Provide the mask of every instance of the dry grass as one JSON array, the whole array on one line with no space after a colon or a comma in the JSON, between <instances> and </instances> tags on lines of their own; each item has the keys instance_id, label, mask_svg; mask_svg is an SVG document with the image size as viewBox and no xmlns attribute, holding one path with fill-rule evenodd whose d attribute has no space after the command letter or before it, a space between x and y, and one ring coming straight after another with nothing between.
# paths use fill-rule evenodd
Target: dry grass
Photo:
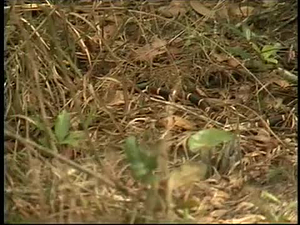
<instances>
[{"instance_id":1,"label":"dry grass","mask_svg":"<svg viewBox=\"0 0 300 225\"><path fill-rule=\"evenodd\" d=\"M38 5L17 4L9 9L5 36L7 40L5 102L5 205L6 221L12 223L43 223L50 222L61 223L84 222L100 223L197 222L215 223L272 222L296 222L297 158L297 87L282 75L287 74L295 79L297 51L296 24L296 1L262 8L259 3L252 3L257 10L256 14L241 18L238 14L216 17L215 21L199 14L188 3L176 2L171 4L167 1L149 1L84 2L52 5L46 1ZM229 173L217 174L188 188L179 188L173 195L175 207L166 214L161 206L150 211L150 203L145 201L148 188L133 179L123 152L123 143L126 137L133 135L146 145L155 146L163 140L162 150L166 155L163 171L167 171L189 160L199 160L195 154L188 151L184 141L192 132L210 127L229 130L239 134L239 142L232 151L240 151L242 155L238 168ZM210 106L207 111L191 105L188 101L165 101L134 90L135 84L147 81L152 85L182 92L187 91L198 93L208 100ZM229 28L246 18L250 21L252 31L262 36L252 39L259 47L280 41L282 48L277 55L278 64L264 64L247 40ZM85 136L76 147L57 144L52 129L57 117L63 109L70 111L72 131L83 131ZM229 3L221 2L207 5L217 11L229 7ZM177 124L173 122L164 123L171 116L178 119ZM171 17L178 9L176 4L180 5L180 16ZM231 49L241 47L244 52L238 54ZM48 141L47 147L41 145L41 137ZM246 60L240 54L249 54ZM274 119L268 124L267 119Z\"/></svg>"}]
</instances>

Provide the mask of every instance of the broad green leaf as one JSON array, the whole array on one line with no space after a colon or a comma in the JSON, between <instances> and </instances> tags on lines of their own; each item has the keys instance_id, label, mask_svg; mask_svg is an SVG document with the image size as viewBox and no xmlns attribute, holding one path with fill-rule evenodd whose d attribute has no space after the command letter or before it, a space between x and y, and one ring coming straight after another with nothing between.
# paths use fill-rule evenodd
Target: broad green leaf
<instances>
[{"instance_id":1,"label":"broad green leaf","mask_svg":"<svg viewBox=\"0 0 300 225\"><path fill-rule=\"evenodd\" d=\"M265 61L270 63L277 64L278 64L278 60L277 60L273 58L266 58Z\"/></svg>"},{"instance_id":2,"label":"broad green leaf","mask_svg":"<svg viewBox=\"0 0 300 225\"><path fill-rule=\"evenodd\" d=\"M65 110L63 110L58 116L55 123L55 135L59 143L63 141L67 136L69 134L70 124L70 114Z\"/></svg>"},{"instance_id":3,"label":"broad green leaf","mask_svg":"<svg viewBox=\"0 0 300 225\"><path fill-rule=\"evenodd\" d=\"M145 165L148 169L148 170L152 172L153 170L157 168L157 156L150 156L142 153L141 156L142 154L142 160Z\"/></svg>"},{"instance_id":4,"label":"broad green leaf","mask_svg":"<svg viewBox=\"0 0 300 225\"><path fill-rule=\"evenodd\" d=\"M262 58L265 60L269 59L272 55L274 58L274 55L275 57L278 51L280 46L280 44L276 44L274 45L266 45L262 48L261 53Z\"/></svg>"},{"instance_id":5,"label":"broad green leaf","mask_svg":"<svg viewBox=\"0 0 300 225\"><path fill-rule=\"evenodd\" d=\"M138 161L140 156L139 154L139 150L140 151L136 141L136 138L133 136L129 136L125 141L125 153L128 160L131 163L135 161Z\"/></svg>"},{"instance_id":6,"label":"broad green leaf","mask_svg":"<svg viewBox=\"0 0 300 225\"><path fill-rule=\"evenodd\" d=\"M78 146L80 141L84 139L85 135L83 131L72 131L74 132L70 132L70 134L62 141L59 143L61 144L72 145L70 146L76 147Z\"/></svg>"},{"instance_id":7,"label":"broad green leaf","mask_svg":"<svg viewBox=\"0 0 300 225\"><path fill-rule=\"evenodd\" d=\"M155 156L151 156L146 154L137 143L136 138L132 136L128 137L125 141L125 153L128 161L129 161L131 170L133 175L135 178L144 182L152 182L154 178L152 174L153 170L157 168L157 157Z\"/></svg>"},{"instance_id":8,"label":"broad green leaf","mask_svg":"<svg viewBox=\"0 0 300 225\"><path fill-rule=\"evenodd\" d=\"M136 178L141 179L149 173L149 169L147 168L143 162L135 162L130 165L131 170L134 172L135 177L138 177Z\"/></svg>"},{"instance_id":9,"label":"broad green leaf","mask_svg":"<svg viewBox=\"0 0 300 225\"><path fill-rule=\"evenodd\" d=\"M192 152L196 152L200 150L202 148L211 148L216 146L223 142L226 142L232 140L233 136L233 134L229 132L212 128L213 129L202 130L194 134L189 138L188 143L189 148Z\"/></svg>"}]
</instances>

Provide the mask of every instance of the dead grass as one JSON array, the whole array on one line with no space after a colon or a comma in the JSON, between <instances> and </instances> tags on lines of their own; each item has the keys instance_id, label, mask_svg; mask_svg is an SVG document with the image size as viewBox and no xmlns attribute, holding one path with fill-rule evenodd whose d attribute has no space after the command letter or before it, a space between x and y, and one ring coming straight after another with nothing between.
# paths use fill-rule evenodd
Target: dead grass
<instances>
[{"instance_id":1,"label":"dead grass","mask_svg":"<svg viewBox=\"0 0 300 225\"><path fill-rule=\"evenodd\" d=\"M75 222L112 223L186 222L221 223L296 222L297 158L297 87L292 83L297 75L296 0L266 7L252 1L242 3L243 9L238 11L238 3L217 2L200 5L177 1L144 1L140 2L116 1L70 3L53 5L46 1L42 4L16 4L9 10L5 36L7 40L5 102L5 207L6 221L12 223L71 223ZM200 158L186 149L185 140L192 132L211 127L230 130L240 135L238 146L231 147L234 152L240 151L242 155L237 168L229 173L217 174L205 180L173 191L174 208L168 213L164 212L164 202L150 210L153 204L146 201L147 188L132 178L123 151L123 142L127 136L134 135L146 146L155 146L159 140L164 142L160 150L166 154L164 160L166 173L186 161L196 161ZM134 90L135 84L148 81L152 86L162 87L179 92L187 91L197 93L208 101L210 107L207 111L192 105L187 101L165 101ZM71 130L84 132L85 136L76 147L57 144L52 129L58 115L64 109L71 113ZM265 63L236 25L246 19L249 32L257 35L250 40L260 48L278 41L282 47L276 56L277 64ZM41 138L47 139L48 147L41 146ZM245 16L246 11L254 7L255 11ZM39 124L43 125L44 129L39 129ZM209 16L214 13L214 20Z\"/></svg>"}]
</instances>

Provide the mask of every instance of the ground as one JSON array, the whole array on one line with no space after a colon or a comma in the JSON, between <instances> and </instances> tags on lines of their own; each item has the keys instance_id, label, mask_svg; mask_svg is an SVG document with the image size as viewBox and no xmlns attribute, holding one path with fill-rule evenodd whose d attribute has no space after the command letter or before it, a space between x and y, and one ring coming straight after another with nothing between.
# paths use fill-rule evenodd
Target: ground
<instances>
[{"instance_id":1,"label":"ground","mask_svg":"<svg viewBox=\"0 0 300 225\"><path fill-rule=\"evenodd\" d=\"M6 9L5 14L5 171L5 220L9 223L71 223L76 222L109 223L297 223L297 117L297 1L180 1L176 0L120 1L86 1L29 1L18 1ZM192 148L193 139L198 147Z\"/></svg>"}]
</instances>

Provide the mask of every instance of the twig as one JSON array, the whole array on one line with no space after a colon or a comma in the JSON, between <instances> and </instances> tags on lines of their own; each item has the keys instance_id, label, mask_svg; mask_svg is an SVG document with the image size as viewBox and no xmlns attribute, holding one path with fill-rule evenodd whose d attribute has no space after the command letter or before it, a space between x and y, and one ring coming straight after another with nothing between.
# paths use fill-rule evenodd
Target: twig
<instances>
[{"instance_id":1,"label":"twig","mask_svg":"<svg viewBox=\"0 0 300 225\"><path fill-rule=\"evenodd\" d=\"M5 135L9 136L17 140L25 145L30 145L35 148L42 152L52 156L64 163L80 171L85 173L98 179L104 183L110 186L115 187L116 185L110 180L85 168L74 162L69 160L66 158L52 151L48 148L42 146L29 139L24 138L19 135L15 134L12 132L5 129L4 131Z\"/></svg>"},{"instance_id":2,"label":"twig","mask_svg":"<svg viewBox=\"0 0 300 225\"><path fill-rule=\"evenodd\" d=\"M163 104L169 105L182 110L187 112L197 117L206 122L214 124L216 126L220 127L224 127L224 124L221 123L199 114L194 112L193 111L188 109L188 108L181 105L177 104L176 103L163 100L156 99L156 98L151 97L149 98L153 101L159 102Z\"/></svg>"}]
</instances>

